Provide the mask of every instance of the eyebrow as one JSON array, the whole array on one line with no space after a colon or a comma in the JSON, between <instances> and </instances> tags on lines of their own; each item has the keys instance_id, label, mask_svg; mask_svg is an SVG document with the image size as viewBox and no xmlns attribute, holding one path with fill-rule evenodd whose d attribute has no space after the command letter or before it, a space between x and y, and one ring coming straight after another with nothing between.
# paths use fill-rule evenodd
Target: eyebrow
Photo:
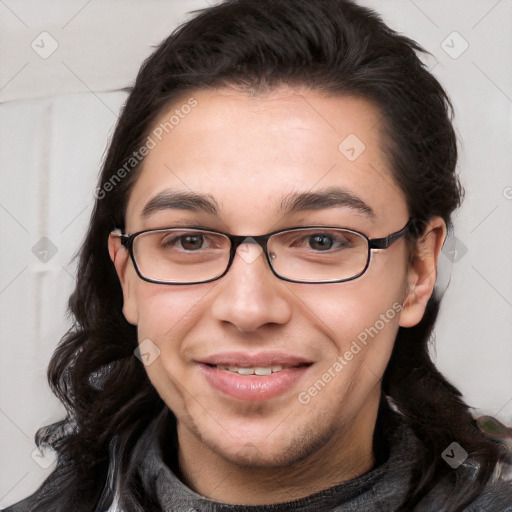
<instances>
[{"instance_id":1,"label":"eyebrow","mask_svg":"<svg viewBox=\"0 0 512 512\"><path fill-rule=\"evenodd\" d=\"M218 214L218 205L214 198L208 195L199 194L191 191L166 190L158 194L149 201L145 206L142 212L142 217L148 217L155 212L170 209L176 209L192 211L202 211L216 215Z\"/></svg>"},{"instance_id":2,"label":"eyebrow","mask_svg":"<svg viewBox=\"0 0 512 512\"><path fill-rule=\"evenodd\" d=\"M376 217L372 208L360 198L348 191L337 187L331 187L317 192L297 192L289 194L282 199L280 207L280 213L285 215L306 210L318 210L343 207L352 209L373 219ZM201 211L218 216L219 209L214 197L190 191L166 190L153 197L145 206L142 212L142 217L148 217L156 212L171 209L175 209L191 211Z\"/></svg>"},{"instance_id":3,"label":"eyebrow","mask_svg":"<svg viewBox=\"0 0 512 512\"><path fill-rule=\"evenodd\" d=\"M281 212L287 214L307 210L317 210L341 207L352 209L372 219L376 218L375 213L371 207L359 197L344 189L337 187L331 187L318 192L313 192L293 193L286 196L281 202Z\"/></svg>"}]
</instances>

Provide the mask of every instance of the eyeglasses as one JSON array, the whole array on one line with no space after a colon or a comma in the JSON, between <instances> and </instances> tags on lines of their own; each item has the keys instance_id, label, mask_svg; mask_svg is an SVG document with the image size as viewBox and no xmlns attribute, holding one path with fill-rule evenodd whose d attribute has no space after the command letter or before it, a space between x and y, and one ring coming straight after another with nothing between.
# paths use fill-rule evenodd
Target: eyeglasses
<instances>
[{"instance_id":1,"label":"eyeglasses","mask_svg":"<svg viewBox=\"0 0 512 512\"><path fill-rule=\"evenodd\" d=\"M262 248L273 274L282 280L300 283L335 283L353 280L365 273L370 263L371 251L375 249L385 249L409 232L411 219L404 228L383 238L369 239L365 234L350 229L326 226L308 226L286 229L259 236L235 236L217 230L194 227L177 227L146 230L129 235L122 234L116 229L112 234L120 236L122 245L128 250L139 278L152 283L185 285L210 282L221 278L228 272L239 246L243 244L257 244Z\"/></svg>"}]
</instances>

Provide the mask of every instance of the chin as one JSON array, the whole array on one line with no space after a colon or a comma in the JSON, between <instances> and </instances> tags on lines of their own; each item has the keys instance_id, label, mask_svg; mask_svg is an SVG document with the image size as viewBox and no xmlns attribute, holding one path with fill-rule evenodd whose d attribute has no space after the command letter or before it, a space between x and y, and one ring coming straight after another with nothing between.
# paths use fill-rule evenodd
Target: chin
<instances>
[{"instance_id":1,"label":"chin","mask_svg":"<svg viewBox=\"0 0 512 512\"><path fill-rule=\"evenodd\" d=\"M236 428L232 422L225 426L220 436L216 435L218 431L218 425L214 432L208 429L203 432L199 431L201 439L214 453L233 464L255 468L264 468L288 466L303 460L315 453L331 439L331 431L325 428L320 432L317 424L299 426L296 422L283 421L282 417L273 421L257 422L245 423L243 427Z\"/></svg>"}]
</instances>

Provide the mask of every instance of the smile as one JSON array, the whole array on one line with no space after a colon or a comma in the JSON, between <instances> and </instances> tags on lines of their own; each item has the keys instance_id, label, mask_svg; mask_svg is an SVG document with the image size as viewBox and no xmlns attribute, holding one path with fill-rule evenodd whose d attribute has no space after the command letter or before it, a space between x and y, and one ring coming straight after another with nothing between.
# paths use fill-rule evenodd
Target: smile
<instances>
[{"instance_id":1,"label":"smile","mask_svg":"<svg viewBox=\"0 0 512 512\"><path fill-rule=\"evenodd\" d=\"M211 389L224 396L246 401L257 401L266 400L291 391L308 372L313 363L303 358L280 354L263 354L252 356L232 353L215 356L198 363L198 369Z\"/></svg>"},{"instance_id":2,"label":"smile","mask_svg":"<svg viewBox=\"0 0 512 512\"><path fill-rule=\"evenodd\" d=\"M264 367L248 367L226 366L219 365L216 367L220 370L225 370L243 375L258 375L262 376L269 375L282 371L284 367L281 365L276 365Z\"/></svg>"},{"instance_id":3,"label":"smile","mask_svg":"<svg viewBox=\"0 0 512 512\"><path fill-rule=\"evenodd\" d=\"M278 364L279 365L263 366L255 366L249 367L245 366L225 365L210 365L220 370L228 371L242 375L253 375L266 376L283 371L284 370L292 368L297 368L310 365L307 363L297 365L293 366Z\"/></svg>"}]
</instances>

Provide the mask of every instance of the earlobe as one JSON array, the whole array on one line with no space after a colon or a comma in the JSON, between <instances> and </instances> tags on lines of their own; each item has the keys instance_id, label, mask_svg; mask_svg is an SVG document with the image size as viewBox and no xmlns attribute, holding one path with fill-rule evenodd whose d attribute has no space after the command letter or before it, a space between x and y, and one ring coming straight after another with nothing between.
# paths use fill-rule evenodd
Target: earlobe
<instances>
[{"instance_id":1,"label":"earlobe","mask_svg":"<svg viewBox=\"0 0 512 512\"><path fill-rule=\"evenodd\" d=\"M434 217L428 223L424 230L422 235L416 243L410 258L407 279L407 283L399 325L403 327L413 327L420 322L424 314L427 303L433 292L437 275L437 265L440 252L446 236L446 225L442 217Z\"/></svg>"},{"instance_id":2,"label":"earlobe","mask_svg":"<svg viewBox=\"0 0 512 512\"><path fill-rule=\"evenodd\" d=\"M132 289L130 278L128 275L127 269L130 260L128 251L122 246L120 237L114 233L110 233L108 241L108 248L110 257L115 267L123 292L123 313L127 321L133 325L137 325L138 319L135 296Z\"/></svg>"}]
</instances>

